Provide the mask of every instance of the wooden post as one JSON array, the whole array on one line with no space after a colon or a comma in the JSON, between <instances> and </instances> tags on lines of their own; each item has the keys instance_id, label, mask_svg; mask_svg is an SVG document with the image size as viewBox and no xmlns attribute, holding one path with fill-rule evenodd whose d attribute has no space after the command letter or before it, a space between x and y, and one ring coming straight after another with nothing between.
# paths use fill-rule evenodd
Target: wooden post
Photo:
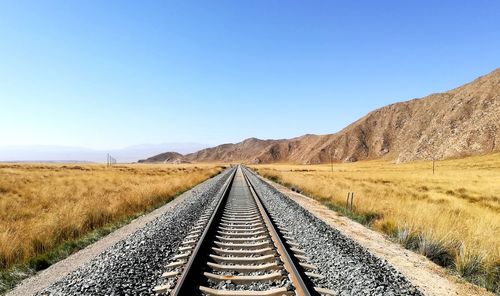
<instances>
[{"instance_id":1,"label":"wooden post","mask_svg":"<svg viewBox=\"0 0 500 296\"><path fill-rule=\"evenodd\" d=\"M346 209L350 211L352 211L353 207L353 204L354 192L348 192L347 196L346 205Z\"/></svg>"}]
</instances>

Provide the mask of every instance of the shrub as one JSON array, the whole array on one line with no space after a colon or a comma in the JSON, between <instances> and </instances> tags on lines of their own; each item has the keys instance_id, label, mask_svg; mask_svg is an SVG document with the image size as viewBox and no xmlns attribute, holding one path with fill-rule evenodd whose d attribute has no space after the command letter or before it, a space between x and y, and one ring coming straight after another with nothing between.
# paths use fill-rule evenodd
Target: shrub
<instances>
[{"instance_id":1,"label":"shrub","mask_svg":"<svg viewBox=\"0 0 500 296\"><path fill-rule=\"evenodd\" d=\"M486 274L485 261L485 255L481 253L476 251L474 252L470 250L463 244L462 244L455 260L455 268L458 273L462 276L476 283L480 282L478 279L482 277Z\"/></svg>"},{"instance_id":2,"label":"shrub","mask_svg":"<svg viewBox=\"0 0 500 296\"><path fill-rule=\"evenodd\" d=\"M396 241L402 245L406 248L412 250L417 250L419 247L420 241L420 237L417 232L410 227L408 226L398 226L396 233Z\"/></svg>"},{"instance_id":3,"label":"shrub","mask_svg":"<svg viewBox=\"0 0 500 296\"><path fill-rule=\"evenodd\" d=\"M420 235L419 252L437 264L441 266L447 267L452 266L458 249L460 247L460 243L455 239L451 236L448 235L444 237L438 238L432 237L432 235Z\"/></svg>"}]
</instances>

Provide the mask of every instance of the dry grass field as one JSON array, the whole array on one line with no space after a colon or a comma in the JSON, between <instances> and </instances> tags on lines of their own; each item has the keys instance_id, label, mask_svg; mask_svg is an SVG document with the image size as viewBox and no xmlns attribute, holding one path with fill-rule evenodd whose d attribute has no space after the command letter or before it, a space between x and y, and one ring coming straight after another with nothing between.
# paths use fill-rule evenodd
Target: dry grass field
<instances>
[{"instance_id":1,"label":"dry grass field","mask_svg":"<svg viewBox=\"0 0 500 296\"><path fill-rule=\"evenodd\" d=\"M256 165L252 166L259 174L290 187L295 187L340 212L385 233L406 247L425 255L438 264L448 267L468 280L498 292L500 268L500 154L496 154L436 162L435 174L432 173L432 162L419 162L396 164L380 161L333 164L333 173L331 165ZM353 211L345 210L347 192L355 192Z\"/></svg>"},{"instance_id":2,"label":"dry grass field","mask_svg":"<svg viewBox=\"0 0 500 296\"><path fill-rule=\"evenodd\" d=\"M16 264L20 264L50 251L63 243L77 239L94 230L152 209L172 199L177 195L219 172L223 167L214 165L116 165L110 168L100 165L24 164L0 164L0 270L4 270Z\"/></svg>"}]
</instances>

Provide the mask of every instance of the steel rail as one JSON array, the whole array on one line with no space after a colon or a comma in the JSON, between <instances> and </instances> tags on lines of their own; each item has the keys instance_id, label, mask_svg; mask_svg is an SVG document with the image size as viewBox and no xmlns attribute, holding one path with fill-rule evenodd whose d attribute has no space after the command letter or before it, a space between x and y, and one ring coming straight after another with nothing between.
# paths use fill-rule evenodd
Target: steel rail
<instances>
[{"instance_id":1,"label":"steel rail","mask_svg":"<svg viewBox=\"0 0 500 296\"><path fill-rule=\"evenodd\" d=\"M305 273L305 270L300 265L298 261L294 260L294 257L290 255L290 252L288 248L284 243L272 221L267 210L262 203L261 200L252 183L246 174L246 169L241 171L249 187L256 204L259 209L261 214L279 254L284 267L289 274L290 278L295 289L296 296L309 296L313 295L317 296L321 294L314 289L314 284L310 281Z\"/></svg>"},{"instance_id":2,"label":"steel rail","mask_svg":"<svg viewBox=\"0 0 500 296\"><path fill-rule=\"evenodd\" d=\"M229 194L229 189L230 189L237 171L237 166L229 177L222 194L211 216L192 253L184 268L182 273L175 287L171 292L170 295L174 295L178 296L185 295L196 295L193 293L196 286L190 281L194 278L193 273L197 272L197 268L193 268L194 266L198 267L205 262L200 262L201 259L199 255L201 250L203 250L207 243L206 237L208 237L208 233L214 230L214 223L213 223L217 216L222 214L223 207Z\"/></svg>"}]
</instances>

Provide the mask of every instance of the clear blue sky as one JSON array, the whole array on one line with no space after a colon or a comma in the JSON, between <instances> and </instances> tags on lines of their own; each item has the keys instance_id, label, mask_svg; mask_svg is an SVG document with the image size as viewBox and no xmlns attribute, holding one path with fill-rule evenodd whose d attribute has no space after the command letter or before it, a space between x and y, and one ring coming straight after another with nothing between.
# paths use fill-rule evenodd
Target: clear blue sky
<instances>
[{"instance_id":1,"label":"clear blue sky","mask_svg":"<svg viewBox=\"0 0 500 296\"><path fill-rule=\"evenodd\" d=\"M0 1L0 145L42 144L108 148L147 143L176 142L197 142L209 144L238 141L251 136L262 138L284 138L310 133L322 134L335 132L375 108L391 103L450 89L500 67L500 0L443 1L92 1Z\"/></svg>"}]
</instances>

